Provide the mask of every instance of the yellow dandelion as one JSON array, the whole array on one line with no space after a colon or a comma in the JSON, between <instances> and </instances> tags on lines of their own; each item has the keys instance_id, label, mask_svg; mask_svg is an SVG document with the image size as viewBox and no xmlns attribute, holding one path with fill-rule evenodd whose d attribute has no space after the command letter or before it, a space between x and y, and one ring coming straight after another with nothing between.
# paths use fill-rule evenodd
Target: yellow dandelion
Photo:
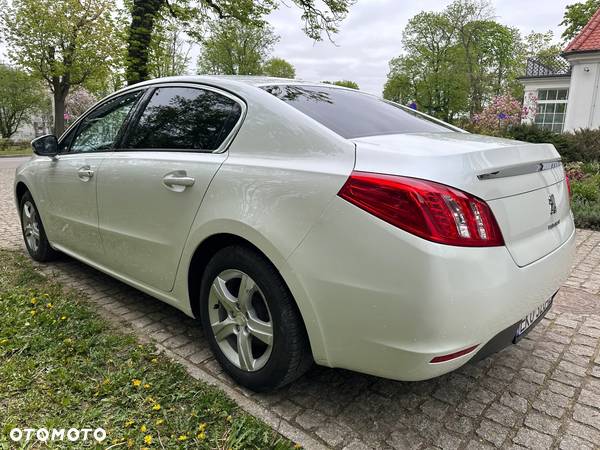
<instances>
[{"instance_id":1,"label":"yellow dandelion","mask_svg":"<svg viewBox=\"0 0 600 450\"><path fill-rule=\"evenodd\" d=\"M157 411L159 411L161 408L160 404L155 404L154 406L153 404L152 410Z\"/></svg>"},{"instance_id":2,"label":"yellow dandelion","mask_svg":"<svg viewBox=\"0 0 600 450\"><path fill-rule=\"evenodd\" d=\"M127 428L133 425L134 424L134 420L130 420L132 419L128 420L127 420L124 425Z\"/></svg>"},{"instance_id":3,"label":"yellow dandelion","mask_svg":"<svg viewBox=\"0 0 600 450\"><path fill-rule=\"evenodd\" d=\"M132 382L133 386L135 387L139 387L141 384L141 380L137 379L133 379Z\"/></svg>"},{"instance_id":4,"label":"yellow dandelion","mask_svg":"<svg viewBox=\"0 0 600 450\"><path fill-rule=\"evenodd\" d=\"M186 441L188 439L186 435L180 435L178 438L179 441Z\"/></svg>"},{"instance_id":5,"label":"yellow dandelion","mask_svg":"<svg viewBox=\"0 0 600 450\"><path fill-rule=\"evenodd\" d=\"M52 303L48 303L47 302L46 307L49 309L53 308L53 304Z\"/></svg>"},{"instance_id":6,"label":"yellow dandelion","mask_svg":"<svg viewBox=\"0 0 600 450\"><path fill-rule=\"evenodd\" d=\"M157 363L158 361L158 359L156 358L152 358L151 361L153 363Z\"/></svg>"},{"instance_id":7,"label":"yellow dandelion","mask_svg":"<svg viewBox=\"0 0 600 450\"><path fill-rule=\"evenodd\" d=\"M8 339L3 339L1 340L0 341L0 345L4 345L4 344L8 343Z\"/></svg>"},{"instance_id":8,"label":"yellow dandelion","mask_svg":"<svg viewBox=\"0 0 600 450\"><path fill-rule=\"evenodd\" d=\"M63 315L63 317L62 315L60 319L62 320L66 320L67 318L67 316Z\"/></svg>"},{"instance_id":9,"label":"yellow dandelion","mask_svg":"<svg viewBox=\"0 0 600 450\"><path fill-rule=\"evenodd\" d=\"M228 415L226 419L227 421L231 423L233 421L233 417L230 415Z\"/></svg>"},{"instance_id":10,"label":"yellow dandelion","mask_svg":"<svg viewBox=\"0 0 600 450\"><path fill-rule=\"evenodd\" d=\"M142 425L140 429L141 432L146 432L147 430L147 429L146 425Z\"/></svg>"},{"instance_id":11,"label":"yellow dandelion","mask_svg":"<svg viewBox=\"0 0 600 450\"><path fill-rule=\"evenodd\" d=\"M130 439L127 440L127 444L126 444L128 448L132 448L134 445L134 440L130 438Z\"/></svg>"},{"instance_id":12,"label":"yellow dandelion","mask_svg":"<svg viewBox=\"0 0 600 450\"><path fill-rule=\"evenodd\" d=\"M151 435L148 435L144 437L144 442L148 445L150 445L152 443L152 439L153 440Z\"/></svg>"},{"instance_id":13,"label":"yellow dandelion","mask_svg":"<svg viewBox=\"0 0 600 450\"><path fill-rule=\"evenodd\" d=\"M200 432L202 432L206 430L207 426L208 425L204 422L203 422L199 424L198 428Z\"/></svg>"},{"instance_id":14,"label":"yellow dandelion","mask_svg":"<svg viewBox=\"0 0 600 450\"><path fill-rule=\"evenodd\" d=\"M31 316L37 315L36 314L36 310L31 310L30 312Z\"/></svg>"},{"instance_id":15,"label":"yellow dandelion","mask_svg":"<svg viewBox=\"0 0 600 450\"><path fill-rule=\"evenodd\" d=\"M142 386L146 389L148 389L152 386L151 385L147 383Z\"/></svg>"},{"instance_id":16,"label":"yellow dandelion","mask_svg":"<svg viewBox=\"0 0 600 450\"><path fill-rule=\"evenodd\" d=\"M206 435L205 432L200 432L202 433L197 434L197 438L200 440L204 440L206 439Z\"/></svg>"},{"instance_id":17,"label":"yellow dandelion","mask_svg":"<svg viewBox=\"0 0 600 450\"><path fill-rule=\"evenodd\" d=\"M36 305L38 301L37 298L33 297L31 300L31 304L34 305Z\"/></svg>"},{"instance_id":18,"label":"yellow dandelion","mask_svg":"<svg viewBox=\"0 0 600 450\"><path fill-rule=\"evenodd\" d=\"M294 446L295 449L300 449L303 447L298 443L297 442Z\"/></svg>"},{"instance_id":19,"label":"yellow dandelion","mask_svg":"<svg viewBox=\"0 0 600 450\"><path fill-rule=\"evenodd\" d=\"M158 426L163 424L164 423L164 419L157 419L155 422L156 425Z\"/></svg>"}]
</instances>

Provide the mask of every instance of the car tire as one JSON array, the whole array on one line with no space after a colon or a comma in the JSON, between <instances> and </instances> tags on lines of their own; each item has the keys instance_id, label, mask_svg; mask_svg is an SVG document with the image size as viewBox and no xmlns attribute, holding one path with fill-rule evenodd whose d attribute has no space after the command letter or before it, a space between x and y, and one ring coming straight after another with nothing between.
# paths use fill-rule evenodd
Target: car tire
<instances>
[{"instance_id":1,"label":"car tire","mask_svg":"<svg viewBox=\"0 0 600 450\"><path fill-rule=\"evenodd\" d=\"M301 376L313 362L306 331L294 299L277 270L264 256L254 249L237 245L224 248L216 253L209 262L202 278L200 300L202 326L212 351L224 370L238 383L254 391L266 391L280 388Z\"/></svg>"},{"instance_id":2,"label":"car tire","mask_svg":"<svg viewBox=\"0 0 600 450\"><path fill-rule=\"evenodd\" d=\"M20 201L20 210L21 226L24 240L27 250L32 259L39 262L47 262L55 259L58 253L51 247L46 235L37 207L30 193L26 192L22 197Z\"/></svg>"}]
</instances>

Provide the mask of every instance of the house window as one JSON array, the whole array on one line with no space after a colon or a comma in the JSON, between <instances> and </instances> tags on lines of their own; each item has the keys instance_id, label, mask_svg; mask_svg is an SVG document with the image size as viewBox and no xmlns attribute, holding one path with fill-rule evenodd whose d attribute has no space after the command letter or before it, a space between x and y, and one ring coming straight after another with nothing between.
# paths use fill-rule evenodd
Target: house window
<instances>
[{"instance_id":1,"label":"house window","mask_svg":"<svg viewBox=\"0 0 600 450\"><path fill-rule=\"evenodd\" d=\"M535 119L535 124L544 129L556 132L562 132L564 127L568 98L568 89L539 89L538 95L537 109Z\"/></svg>"}]
</instances>

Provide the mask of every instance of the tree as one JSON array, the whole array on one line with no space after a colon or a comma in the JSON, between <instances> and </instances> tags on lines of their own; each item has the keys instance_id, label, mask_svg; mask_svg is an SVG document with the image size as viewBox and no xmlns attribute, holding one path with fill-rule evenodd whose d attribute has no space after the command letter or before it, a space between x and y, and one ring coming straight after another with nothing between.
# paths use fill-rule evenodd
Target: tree
<instances>
[{"instance_id":1,"label":"tree","mask_svg":"<svg viewBox=\"0 0 600 450\"><path fill-rule=\"evenodd\" d=\"M338 81L325 81L322 83L330 84L353 89L359 90L359 86L356 82L348 80L340 80Z\"/></svg>"},{"instance_id":2,"label":"tree","mask_svg":"<svg viewBox=\"0 0 600 450\"><path fill-rule=\"evenodd\" d=\"M186 73L187 67L190 61L190 56L191 44L184 39L183 34L176 21L172 17L167 17L157 26L149 47L149 60L148 65L149 77L154 78L182 75Z\"/></svg>"},{"instance_id":3,"label":"tree","mask_svg":"<svg viewBox=\"0 0 600 450\"><path fill-rule=\"evenodd\" d=\"M8 46L8 54L14 61L33 75L45 81L53 94L54 104L55 134L60 135L64 129L64 116L65 100L70 90L93 79L107 76L113 63L112 54L119 51L120 43L114 37L117 33L111 11L115 9L114 0L13 0L11 5L3 4L0 24Z\"/></svg>"},{"instance_id":4,"label":"tree","mask_svg":"<svg viewBox=\"0 0 600 450\"><path fill-rule=\"evenodd\" d=\"M293 65L282 58L277 58L275 57L270 59L265 62L262 68L263 73L268 76L282 78L288 78L292 79L295 78L295 69Z\"/></svg>"},{"instance_id":5,"label":"tree","mask_svg":"<svg viewBox=\"0 0 600 450\"><path fill-rule=\"evenodd\" d=\"M272 28L266 24L260 27L248 25L233 19L215 22L211 27L210 35L201 43L201 53L198 59L198 74L207 74L248 75L260 75L263 71L262 67L273 46L279 38L274 32Z\"/></svg>"},{"instance_id":6,"label":"tree","mask_svg":"<svg viewBox=\"0 0 600 450\"><path fill-rule=\"evenodd\" d=\"M384 97L404 104L415 102L419 108L442 119L449 121L467 114L472 117L481 110L495 96L508 92L519 96L522 89L516 78L524 71L525 52L520 34L517 30L503 25L491 19L493 11L488 0L456 0L441 12L422 12L410 19L404 31L402 42L406 53L390 61L390 71L384 89Z\"/></svg>"},{"instance_id":7,"label":"tree","mask_svg":"<svg viewBox=\"0 0 600 450\"><path fill-rule=\"evenodd\" d=\"M42 107L46 95L40 82L23 71L0 64L0 136L5 139L10 138L31 116L35 111Z\"/></svg>"},{"instance_id":8,"label":"tree","mask_svg":"<svg viewBox=\"0 0 600 450\"><path fill-rule=\"evenodd\" d=\"M560 24L561 26L565 26L566 28L561 37L566 41L573 39L590 20L594 13L600 9L600 0L586 0L586 1L569 5L567 5L564 13L563 20Z\"/></svg>"},{"instance_id":9,"label":"tree","mask_svg":"<svg viewBox=\"0 0 600 450\"><path fill-rule=\"evenodd\" d=\"M282 4L286 4L285 0L133 0L131 8L132 19L128 30L127 45L126 78L129 85L148 79L149 75L149 49L155 26L161 14L166 11L179 21L188 33L192 33L203 25L220 20L239 20L243 25L258 26L263 23L262 18ZM294 4L302 10L303 30L307 36L315 40L321 40L323 34L330 36L337 31L340 22L346 15L350 6L356 0L291 0Z\"/></svg>"},{"instance_id":10,"label":"tree","mask_svg":"<svg viewBox=\"0 0 600 450\"><path fill-rule=\"evenodd\" d=\"M542 33L538 32L532 32L525 37L525 56L531 58L535 58L535 59L549 68L559 70L564 63L558 58L562 51L562 47L554 43L554 36L553 31L550 30Z\"/></svg>"}]
</instances>

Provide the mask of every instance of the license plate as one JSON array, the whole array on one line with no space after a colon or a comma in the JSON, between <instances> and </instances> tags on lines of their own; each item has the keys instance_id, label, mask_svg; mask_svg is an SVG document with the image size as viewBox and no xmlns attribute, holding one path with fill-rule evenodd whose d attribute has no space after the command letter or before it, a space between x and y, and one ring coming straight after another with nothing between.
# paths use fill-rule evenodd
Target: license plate
<instances>
[{"instance_id":1,"label":"license plate","mask_svg":"<svg viewBox=\"0 0 600 450\"><path fill-rule=\"evenodd\" d=\"M538 321L551 306L553 301L553 297L551 297L524 318L519 325L515 337L515 341L521 336L533 325Z\"/></svg>"}]
</instances>

